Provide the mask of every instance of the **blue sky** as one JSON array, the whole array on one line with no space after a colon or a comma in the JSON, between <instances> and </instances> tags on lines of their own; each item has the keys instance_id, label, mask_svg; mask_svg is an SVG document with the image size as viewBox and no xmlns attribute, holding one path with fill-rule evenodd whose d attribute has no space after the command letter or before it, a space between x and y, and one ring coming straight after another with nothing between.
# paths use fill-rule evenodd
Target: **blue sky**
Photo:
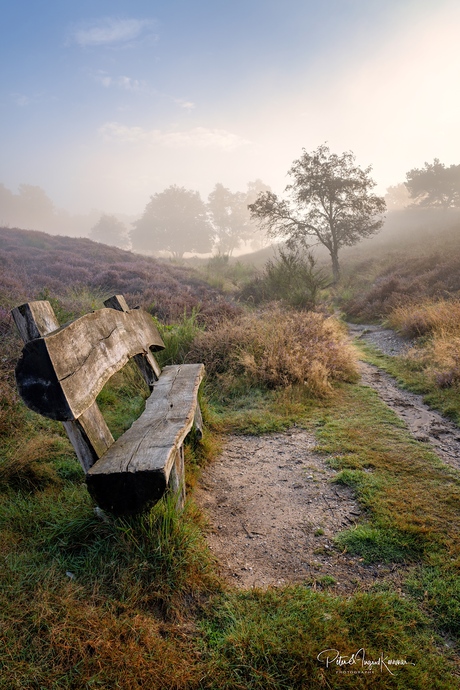
<instances>
[{"instance_id":1,"label":"blue sky","mask_svg":"<svg viewBox=\"0 0 460 690\"><path fill-rule=\"evenodd\" d=\"M379 191L404 180L407 171L437 157L447 164L460 163L460 50L460 4L451 0L187 0L129 0L18 0L14 3L1 0L0 49L0 182L15 192L20 182L42 186L57 206L84 213L91 209L140 215L152 194L174 183L199 191L205 199L217 181L235 190L244 190L248 181L260 178L280 193L288 182L286 174L293 160L326 141L336 153L352 149L362 167L372 164Z\"/></svg>"}]
</instances>

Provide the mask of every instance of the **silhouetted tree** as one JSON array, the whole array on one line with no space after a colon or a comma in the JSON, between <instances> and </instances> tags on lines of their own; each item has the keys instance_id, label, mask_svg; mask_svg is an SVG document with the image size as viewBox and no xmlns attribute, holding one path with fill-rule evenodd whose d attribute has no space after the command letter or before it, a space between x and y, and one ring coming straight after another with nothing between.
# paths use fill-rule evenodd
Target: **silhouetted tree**
<instances>
[{"instance_id":1,"label":"silhouetted tree","mask_svg":"<svg viewBox=\"0 0 460 690\"><path fill-rule=\"evenodd\" d=\"M410 203L410 197L408 189L404 183L399 183L401 184L394 185L387 188L387 192L384 197L388 211L398 211L408 207Z\"/></svg>"},{"instance_id":2,"label":"silhouetted tree","mask_svg":"<svg viewBox=\"0 0 460 690\"><path fill-rule=\"evenodd\" d=\"M113 215L103 214L95 225L91 229L89 234L90 238L98 242L109 245L124 248L127 246L127 229L125 225Z\"/></svg>"},{"instance_id":3,"label":"silhouetted tree","mask_svg":"<svg viewBox=\"0 0 460 690\"><path fill-rule=\"evenodd\" d=\"M415 168L409 171L406 175L406 186L411 197L417 205L428 207L435 207L446 209L451 208L460 207L460 165L453 165L446 167L438 159L434 159L433 163L429 163L425 162L424 168L419 169Z\"/></svg>"},{"instance_id":4,"label":"silhouetted tree","mask_svg":"<svg viewBox=\"0 0 460 690\"><path fill-rule=\"evenodd\" d=\"M228 188L224 187L221 183L217 183L208 198L208 208L215 235L215 243L218 250L219 254L230 256L250 234L251 228L251 220L246 201L246 195L241 192L232 193Z\"/></svg>"},{"instance_id":5,"label":"silhouetted tree","mask_svg":"<svg viewBox=\"0 0 460 690\"><path fill-rule=\"evenodd\" d=\"M331 256L334 283L340 278L339 251L344 246L350 246L374 234L382 227L383 221L381 215L386 208L384 199L370 192L376 184L370 177L371 166L363 170L356 165L354 156L350 151L339 155L331 153L328 146L324 144L310 154L304 148L302 157L295 160L289 172L294 182L286 187L289 199L281 200L272 192L263 192L250 207L251 214L267 229L267 234L272 237L283 237L290 247L300 246L311 247L311 239L326 246Z\"/></svg>"},{"instance_id":6,"label":"silhouetted tree","mask_svg":"<svg viewBox=\"0 0 460 690\"><path fill-rule=\"evenodd\" d=\"M259 178L255 180L248 182L245 202L250 218L251 229L250 236L250 243L253 250L259 249L267 245L267 236L265 232L251 215L248 207L253 204L262 192L270 192L272 189Z\"/></svg>"},{"instance_id":7,"label":"silhouetted tree","mask_svg":"<svg viewBox=\"0 0 460 690\"><path fill-rule=\"evenodd\" d=\"M140 250L167 250L176 258L181 258L185 252L192 252L205 253L211 250L212 244L212 228L207 217L206 208L198 192L173 185L163 191L152 196L145 209L143 216L133 224L134 228L131 233L133 248Z\"/></svg>"}]
</instances>

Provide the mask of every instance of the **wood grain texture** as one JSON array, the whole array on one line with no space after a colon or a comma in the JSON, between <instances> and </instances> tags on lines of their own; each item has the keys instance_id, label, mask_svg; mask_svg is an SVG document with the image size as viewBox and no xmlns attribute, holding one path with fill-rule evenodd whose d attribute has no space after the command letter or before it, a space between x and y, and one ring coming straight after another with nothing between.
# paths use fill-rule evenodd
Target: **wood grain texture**
<instances>
[{"instance_id":1,"label":"wood grain texture","mask_svg":"<svg viewBox=\"0 0 460 690\"><path fill-rule=\"evenodd\" d=\"M142 376L149 387L152 391L155 380L158 380L161 374L161 368L150 350L147 352L134 356L134 360L138 367ZM124 312L129 312L129 307L123 295L115 295L104 301L104 305L109 308Z\"/></svg>"},{"instance_id":2,"label":"wood grain texture","mask_svg":"<svg viewBox=\"0 0 460 690\"><path fill-rule=\"evenodd\" d=\"M17 328L25 344L32 340L48 334L60 327L52 306L47 300L26 303L15 308L11 312Z\"/></svg>"},{"instance_id":3,"label":"wood grain texture","mask_svg":"<svg viewBox=\"0 0 460 690\"><path fill-rule=\"evenodd\" d=\"M202 421L198 401L198 389L204 374L204 366L199 364L164 367L163 374L149 348L162 349L164 345L150 316L141 310L130 310L122 296L115 296L107 301L107 308L85 316L61 328L48 301L32 302L16 308L11 312L26 345L15 372L21 395L29 407L46 416L62 421L87 477L88 489L100 506L115 513L124 514L139 512L158 501L168 488L177 494L177 509L183 508L185 496L183 441L193 425L201 437ZM145 379L153 390L143 414L121 438L115 443L102 415L94 400L107 380L131 358L135 359Z\"/></svg>"},{"instance_id":4,"label":"wood grain texture","mask_svg":"<svg viewBox=\"0 0 460 690\"><path fill-rule=\"evenodd\" d=\"M75 421L69 421L63 423L65 429L83 469L85 474L96 460L104 454L114 441L113 437L96 403L94 403ZM60 327L51 305L48 301L37 301L22 305L12 310L12 314L18 329L25 343L47 335Z\"/></svg>"},{"instance_id":5,"label":"wood grain texture","mask_svg":"<svg viewBox=\"0 0 460 690\"><path fill-rule=\"evenodd\" d=\"M62 421L74 420L90 407L107 381L135 355L149 353L149 348L162 349L164 344L150 315L140 309L123 312L105 308L84 316L44 337L33 340L26 344L16 369L16 377L21 397L30 408L48 417Z\"/></svg>"},{"instance_id":6,"label":"wood grain texture","mask_svg":"<svg viewBox=\"0 0 460 690\"><path fill-rule=\"evenodd\" d=\"M153 393L147 401L144 413L133 424L90 469L86 478L89 491L101 507L116 513L132 512L143 509L148 505L157 501L167 487L172 469L183 442L193 425L198 404L197 399L199 386L204 374L204 366L200 364L191 364L164 367L160 380L155 383ZM133 497L127 497L128 484ZM174 483L183 482L183 478L179 479L175 478Z\"/></svg>"}]
</instances>

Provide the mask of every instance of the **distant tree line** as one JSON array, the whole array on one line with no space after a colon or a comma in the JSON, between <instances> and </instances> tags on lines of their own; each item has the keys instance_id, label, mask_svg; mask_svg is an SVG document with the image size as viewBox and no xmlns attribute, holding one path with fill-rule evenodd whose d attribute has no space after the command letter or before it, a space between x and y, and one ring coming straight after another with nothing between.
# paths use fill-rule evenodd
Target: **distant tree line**
<instances>
[{"instance_id":1,"label":"distant tree line","mask_svg":"<svg viewBox=\"0 0 460 690\"><path fill-rule=\"evenodd\" d=\"M401 210L408 207L415 208L425 208L446 210L460 208L460 165L453 165L447 166L435 158L432 163L425 162L423 168L414 168L406 173L406 181L388 188L385 198L389 210Z\"/></svg>"},{"instance_id":2,"label":"distant tree line","mask_svg":"<svg viewBox=\"0 0 460 690\"><path fill-rule=\"evenodd\" d=\"M260 193L269 191L269 187L260 180L248 183L246 192L233 192L221 183L217 183L205 203L198 192L173 185L151 197L141 218L133 223L133 228L130 234L133 249L140 251L167 251L175 258L180 258L186 253L208 253L213 251L224 256L229 256L245 242L251 242L253 249L264 244L265 233L261 231L248 209ZM112 227L116 233L115 221Z\"/></svg>"},{"instance_id":3,"label":"distant tree line","mask_svg":"<svg viewBox=\"0 0 460 690\"><path fill-rule=\"evenodd\" d=\"M334 154L325 144L310 153L304 149L300 158L294 161L288 173L292 181L286 188L284 198L279 197L259 179L248 183L246 191L233 192L221 183L217 183L205 202L201 198L199 192L174 185L151 196L141 217L133 223L131 231L117 216L102 213L96 223L97 211L87 216L73 216L55 207L42 188L22 183L16 195L0 183L0 224L80 236L87 234L96 241L136 251L166 251L176 258L180 258L186 253L213 253L229 257L246 242L254 250L264 245L268 238L284 240L293 252L320 244L330 252L334 281L340 278L339 254L342 247L352 245L376 233L383 226L383 211L414 207L446 210L460 208L460 165L446 166L437 159L407 172L405 182L389 188L384 199L373 193L374 182L370 176L371 167L363 169L356 165L353 153Z\"/></svg>"}]
</instances>

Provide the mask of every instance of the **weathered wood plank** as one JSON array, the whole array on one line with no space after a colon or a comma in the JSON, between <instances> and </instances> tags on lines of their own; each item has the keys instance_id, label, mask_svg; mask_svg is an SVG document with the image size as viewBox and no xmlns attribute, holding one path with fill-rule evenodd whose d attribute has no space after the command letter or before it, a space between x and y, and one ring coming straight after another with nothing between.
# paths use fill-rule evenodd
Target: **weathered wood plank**
<instances>
[{"instance_id":1,"label":"weathered wood plank","mask_svg":"<svg viewBox=\"0 0 460 690\"><path fill-rule=\"evenodd\" d=\"M134 356L134 360L139 368L140 372L151 391L155 381L158 380L161 374L161 368L150 350L148 352L137 355ZM123 295L115 295L104 301L104 306L120 311L127 312L129 311L129 307Z\"/></svg>"},{"instance_id":2,"label":"weathered wood plank","mask_svg":"<svg viewBox=\"0 0 460 690\"><path fill-rule=\"evenodd\" d=\"M52 306L47 300L26 303L15 308L11 312L17 328L25 344L39 337L46 335L60 327Z\"/></svg>"},{"instance_id":3,"label":"weathered wood plank","mask_svg":"<svg viewBox=\"0 0 460 690\"><path fill-rule=\"evenodd\" d=\"M118 371L136 354L148 354L149 348L162 349L164 345L152 318L142 310L123 312L105 308L84 316L62 328L26 344L16 369L16 377L21 396L30 408L48 417L62 421L73 421L92 405L97 395L113 374Z\"/></svg>"},{"instance_id":4,"label":"weathered wood plank","mask_svg":"<svg viewBox=\"0 0 460 690\"><path fill-rule=\"evenodd\" d=\"M199 386L204 374L204 367L201 363L164 367L160 381L155 383L153 393L147 401L144 413L111 447L104 456L97 461L89 471L86 478L89 491L101 507L119 513L130 512L131 499L127 500L128 484L135 501L143 501L145 505L137 504L136 510L141 510L148 504L156 502L168 484L171 472L184 439L194 424L196 410L198 406L197 397ZM183 482L183 478L172 480L177 484Z\"/></svg>"},{"instance_id":5,"label":"weathered wood plank","mask_svg":"<svg viewBox=\"0 0 460 690\"><path fill-rule=\"evenodd\" d=\"M104 452L113 444L114 440L96 403L93 403L80 417L77 421L63 422L64 427L85 473ZM44 336L60 328L59 324L51 305L48 301L37 301L22 305L12 310L12 314L19 332L25 343Z\"/></svg>"},{"instance_id":6,"label":"weathered wood plank","mask_svg":"<svg viewBox=\"0 0 460 690\"><path fill-rule=\"evenodd\" d=\"M114 439L97 404L93 403L77 420L73 421L63 422L64 427L72 444L83 469L86 474L93 465L108 449L114 443Z\"/></svg>"}]
</instances>

